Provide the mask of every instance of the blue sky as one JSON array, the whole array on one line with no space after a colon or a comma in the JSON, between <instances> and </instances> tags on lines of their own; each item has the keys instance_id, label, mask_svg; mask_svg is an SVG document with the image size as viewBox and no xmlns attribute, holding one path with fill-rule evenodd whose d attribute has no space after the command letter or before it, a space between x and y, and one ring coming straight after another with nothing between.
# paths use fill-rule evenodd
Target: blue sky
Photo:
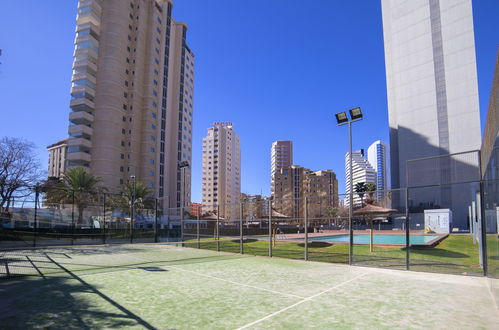
<instances>
[{"instance_id":1,"label":"blue sky","mask_svg":"<svg viewBox=\"0 0 499 330\"><path fill-rule=\"evenodd\" d=\"M242 192L268 194L270 179L270 145L276 139L292 139L294 144L294 163L316 170L332 168L338 175L340 192L344 191L344 156L347 149L347 131L345 127L336 127L332 114L357 106L362 107L366 119L354 126L354 149L365 148L378 139L388 142L388 127L381 13L380 0L339 1L327 0L216 0L175 0L173 14L175 19L189 24L188 42L196 55L196 68L193 155L193 201L200 201L202 139L213 122L232 122L241 139L242 161ZM4 49L0 61L0 136L24 137L37 145L42 166L46 168L47 158L45 147L67 135L72 57L77 0L0 1L0 48ZM493 0L473 0L482 129L484 125L497 49L499 45L498 0Z\"/></svg>"}]
</instances>

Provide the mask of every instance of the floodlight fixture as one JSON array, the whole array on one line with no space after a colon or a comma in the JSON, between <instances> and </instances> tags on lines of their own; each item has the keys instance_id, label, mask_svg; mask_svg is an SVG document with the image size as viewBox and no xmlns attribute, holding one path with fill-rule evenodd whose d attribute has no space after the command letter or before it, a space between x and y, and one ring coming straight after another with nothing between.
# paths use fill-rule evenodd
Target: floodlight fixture
<instances>
[{"instance_id":1,"label":"floodlight fixture","mask_svg":"<svg viewBox=\"0 0 499 330\"><path fill-rule=\"evenodd\" d=\"M338 125L348 122L348 118L346 112L342 112L335 114L335 115L337 122Z\"/></svg>"},{"instance_id":2,"label":"floodlight fixture","mask_svg":"<svg viewBox=\"0 0 499 330\"><path fill-rule=\"evenodd\" d=\"M190 165L188 161L182 161L178 163L178 168L181 169L186 167L190 167Z\"/></svg>"},{"instance_id":3,"label":"floodlight fixture","mask_svg":"<svg viewBox=\"0 0 499 330\"><path fill-rule=\"evenodd\" d=\"M352 121L354 120L358 120L363 118L363 115L360 107L358 107L349 110L350 116Z\"/></svg>"}]
</instances>

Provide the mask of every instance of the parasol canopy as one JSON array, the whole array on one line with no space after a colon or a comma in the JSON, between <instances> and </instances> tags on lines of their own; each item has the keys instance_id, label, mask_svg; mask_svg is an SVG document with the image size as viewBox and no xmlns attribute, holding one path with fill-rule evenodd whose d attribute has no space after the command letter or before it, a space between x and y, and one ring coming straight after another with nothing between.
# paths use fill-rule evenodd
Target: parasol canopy
<instances>
[{"instance_id":1,"label":"parasol canopy","mask_svg":"<svg viewBox=\"0 0 499 330\"><path fill-rule=\"evenodd\" d=\"M353 212L354 215L371 215L376 216L393 213L398 212L398 210L394 209L390 209L382 207L369 204L367 204L367 205Z\"/></svg>"}]
</instances>

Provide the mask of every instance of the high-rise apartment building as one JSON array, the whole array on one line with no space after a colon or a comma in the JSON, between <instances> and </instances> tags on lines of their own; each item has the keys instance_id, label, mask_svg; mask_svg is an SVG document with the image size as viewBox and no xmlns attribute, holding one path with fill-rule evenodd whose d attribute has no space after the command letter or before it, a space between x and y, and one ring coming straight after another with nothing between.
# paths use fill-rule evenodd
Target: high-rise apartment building
<instances>
[{"instance_id":1,"label":"high-rise apartment building","mask_svg":"<svg viewBox=\"0 0 499 330\"><path fill-rule=\"evenodd\" d=\"M54 177L58 178L62 177L62 176L66 169L66 163L67 143L67 139L64 139L47 147L47 151L49 152L48 165L48 177Z\"/></svg>"},{"instance_id":2,"label":"high-rise apartment building","mask_svg":"<svg viewBox=\"0 0 499 330\"><path fill-rule=\"evenodd\" d=\"M406 164L409 160L479 149L481 140L473 21L471 0L382 0L382 10L389 119L392 187L397 188L406 186ZM439 168L434 168L432 172L438 172Z\"/></svg>"},{"instance_id":3,"label":"high-rise apartment building","mask_svg":"<svg viewBox=\"0 0 499 330\"><path fill-rule=\"evenodd\" d=\"M270 197L266 197L261 195L252 195L241 193L240 201L242 205L242 213L243 219L249 220L253 220L265 218L268 218L269 210L269 202L271 201Z\"/></svg>"},{"instance_id":4,"label":"high-rise apartment building","mask_svg":"<svg viewBox=\"0 0 499 330\"><path fill-rule=\"evenodd\" d=\"M371 144L368 149L367 155L368 163L372 166L376 173L376 187L378 191L378 197L381 198L386 190L390 188L389 158L389 146L384 142L378 140Z\"/></svg>"},{"instance_id":5,"label":"high-rise apartment building","mask_svg":"<svg viewBox=\"0 0 499 330\"><path fill-rule=\"evenodd\" d=\"M313 171L297 165L282 168L275 172L275 192L273 200L273 208L278 212L292 218L305 218L305 196L308 201L308 217L320 217L325 216L329 207L338 207L338 183L335 173L330 170Z\"/></svg>"},{"instance_id":6,"label":"high-rise apartment building","mask_svg":"<svg viewBox=\"0 0 499 330\"><path fill-rule=\"evenodd\" d=\"M168 0L80 0L78 6L69 121L68 166L80 166L88 168L91 173L101 178L104 185L111 191L118 191L121 185L133 175L154 190L157 197L163 200L163 206L177 207L190 205L190 168L182 169L177 165L181 162L191 162L194 73L194 55L186 43L187 25L172 20L172 2Z\"/></svg>"},{"instance_id":7,"label":"high-rise apartment building","mask_svg":"<svg viewBox=\"0 0 499 330\"><path fill-rule=\"evenodd\" d=\"M241 192L241 172L240 141L233 128L232 123L214 123L214 125L208 129L208 134L203 140L202 173L202 191L203 211L206 212L218 210L220 216L224 219L237 219L239 215L239 207Z\"/></svg>"},{"instance_id":8,"label":"high-rise apartment building","mask_svg":"<svg viewBox=\"0 0 499 330\"><path fill-rule=\"evenodd\" d=\"M360 196L355 192L355 184L360 183L370 184L368 183L376 184L376 172L369 162L364 156L364 151L362 148L361 150L352 152L352 175L350 175L350 171L349 154L351 153L346 153L345 158L346 186L345 206L350 206L350 180L352 180L353 190L353 205L355 206L359 205L360 207L362 201Z\"/></svg>"},{"instance_id":9,"label":"high-rise apartment building","mask_svg":"<svg viewBox=\"0 0 499 330\"><path fill-rule=\"evenodd\" d=\"M271 194L274 194L275 183L274 176L276 172L283 168L293 166L293 152L292 141L276 141L272 143L271 152Z\"/></svg>"}]
</instances>

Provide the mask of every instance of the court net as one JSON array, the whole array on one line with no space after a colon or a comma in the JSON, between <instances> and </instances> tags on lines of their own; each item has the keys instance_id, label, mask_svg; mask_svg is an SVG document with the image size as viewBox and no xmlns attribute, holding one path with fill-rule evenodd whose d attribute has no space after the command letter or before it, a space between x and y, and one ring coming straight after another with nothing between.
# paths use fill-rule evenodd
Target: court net
<instances>
[{"instance_id":1,"label":"court net","mask_svg":"<svg viewBox=\"0 0 499 330\"><path fill-rule=\"evenodd\" d=\"M15 249L0 251L0 279L21 276L61 276L69 273L88 274L126 270L155 271L165 271L164 266L206 262L244 257L240 255L220 254L214 254L207 249L193 249L198 246L198 242L185 241L183 242L175 242L151 244L134 244L73 246L66 246L32 249Z\"/></svg>"}]
</instances>

